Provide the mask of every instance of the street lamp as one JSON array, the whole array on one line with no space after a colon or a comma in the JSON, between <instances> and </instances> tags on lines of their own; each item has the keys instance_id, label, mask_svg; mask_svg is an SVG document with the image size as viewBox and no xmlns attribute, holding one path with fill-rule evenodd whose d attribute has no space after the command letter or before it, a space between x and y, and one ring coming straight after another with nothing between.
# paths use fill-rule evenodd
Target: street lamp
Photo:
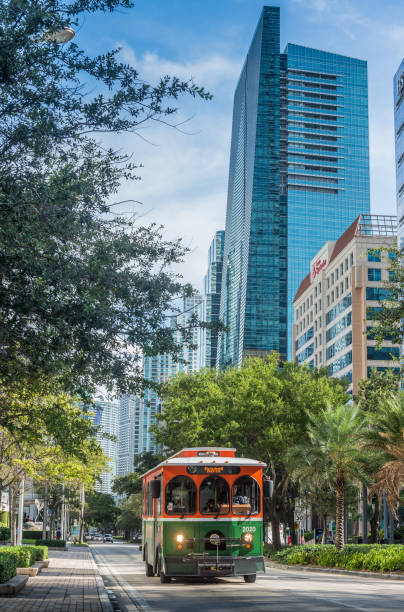
<instances>
[{"instance_id":1,"label":"street lamp","mask_svg":"<svg viewBox=\"0 0 404 612\"><path fill-rule=\"evenodd\" d=\"M47 32L44 36L44 40L47 42L54 42L58 44L63 44L69 42L76 35L73 29L69 27L65 27L61 29L53 32Z\"/></svg>"}]
</instances>

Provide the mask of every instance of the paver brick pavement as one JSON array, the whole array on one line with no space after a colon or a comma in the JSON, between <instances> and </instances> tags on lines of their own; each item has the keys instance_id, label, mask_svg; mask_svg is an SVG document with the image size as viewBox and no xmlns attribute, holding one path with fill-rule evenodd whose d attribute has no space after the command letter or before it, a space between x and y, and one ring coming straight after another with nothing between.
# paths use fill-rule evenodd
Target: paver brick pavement
<instances>
[{"instance_id":1,"label":"paver brick pavement","mask_svg":"<svg viewBox=\"0 0 404 612\"><path fill-rule=\"evenodd\" d=\"M0 598L0 612L101 612L107 609L102 602L103 582L94 564L89 550L71 548L66 551L49 551L50 564L48 568L44 568L36 577L30 577L26 586L18 595L12 598Z\"/></svg>"}]
</instances>

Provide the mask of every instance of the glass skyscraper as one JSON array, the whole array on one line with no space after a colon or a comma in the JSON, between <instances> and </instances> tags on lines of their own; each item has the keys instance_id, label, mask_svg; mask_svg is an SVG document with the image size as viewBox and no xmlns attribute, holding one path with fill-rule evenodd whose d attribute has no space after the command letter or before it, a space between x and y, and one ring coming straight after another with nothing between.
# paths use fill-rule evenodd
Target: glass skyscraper
<instances>
[{"instance_id":1,"label":"glass skyscraper","mask_svg":"<svg viewBox=\"0 0 404 612\"><path fill-rule=\"evenodd\" d=\"M394 105L395 127L396 173L397 205L398 229L398 244L400 249L404 249L404 58L394 77Z\"/></svg>"},{"instance_id":2,"label":"glass skyscraper","mask_svg":"<svg viewBox=\"0 0 404 612\"><path fill-rule=\"evenodd\" d=\"M209 323L214 322L219 320L220 306L220 295L222 283L223 249L224 251L224 230L219 230L215 234L208 251L208 268L207 273L204 278L203 299L200 305L200 320ZM212 329L200 328L200 367L216 367L217 351L218 334L216 330Z\"/></svg>"},{"instance_id":3,"label":"glass skyscraper","mask_svg":"<svg viewBox=\"0 0 404 612\"><path fill-rule=\"evenodd\" d=\"M360 213L370 213L368 140L367 63L360 60L291 44L280 54L280 11L278 7L264 7L236 89L234 101L220 316L229 331L219 336L218 367L240 364L244 356L265 354L272 350L278 351L284 359L292 356L293 298L312 258L325 242L336 239Z\"/></svg>"}]
</instances>

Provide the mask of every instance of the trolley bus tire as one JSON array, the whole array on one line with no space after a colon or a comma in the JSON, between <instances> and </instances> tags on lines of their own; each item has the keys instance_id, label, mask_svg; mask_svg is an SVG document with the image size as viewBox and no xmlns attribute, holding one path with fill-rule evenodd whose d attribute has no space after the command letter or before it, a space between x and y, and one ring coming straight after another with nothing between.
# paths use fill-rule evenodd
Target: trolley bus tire
<instances>
[{"instance_id":1,"label":"trolley bus tire","mask_svg":"<svg viewBox=\"0 0 404 612\"><path fill-rule=\"evenodd\" d=\"M162 571L161 566L162 568L162 563L161 556L159 556L158 559L158 574L160 578L160 583L163 584L167 584L171 582L171 577L166 576L166 574Z\"/></svg>"},{"instance_id":2,"label":"trolley bus tire","mask_svg":"<svg viewBox=\"0 0 404 612\"><path fill-rule=\"evenodd\" d=\"M256 580L256 574L253 574L249 575L245 575L244 577L244 581L247 583L254 583Z\"/></svg>"},{"instance_id":3,"label":"trolley bus tire","mask_svg":"<svg viewBox=\"0 0 404 612\"><path fill-rule=\"evenodd\" d=\"M153 577L154 575L153 566L148 563L147 564L147 560L145 563L145 567L146 577Z\"/></svg>"}]
</instances>

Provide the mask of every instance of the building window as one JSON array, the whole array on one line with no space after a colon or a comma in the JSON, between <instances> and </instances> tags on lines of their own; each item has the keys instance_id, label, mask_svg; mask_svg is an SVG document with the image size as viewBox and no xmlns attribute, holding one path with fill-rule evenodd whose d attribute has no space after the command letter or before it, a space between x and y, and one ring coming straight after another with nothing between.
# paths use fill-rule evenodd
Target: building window
<instances>
[{"instance_id":1,"label":"building window","mask_svg":"<svg viewBox=\"0 0 404 612\"><path fill-rule=\"evenodd\" d=\"M338 353L344 349L352 344L352 333L351 331L331 345L326 349L326 359L328 360L334 357Z\"/></svg>"},{"instance_id":2,"label":"building window","mask_svg":"<svg viewBox=\"0 0 404 612\"><path fill-rule=\"evenodd\" d=\"M392 291L388 289L377 287L366 287L366 299L371 301L392 300L393 296Z\"/></svg>"},{"instance_id":3,"label":"building window","mask_svg":"<svg viewBox=\"0 0 404 612\"><path fill-rule=\"evenodd\" d=\"M339 275L338 268L336 268L335 274L335 278L337 282L338 281Z\"/></svg>"},{"instance_id":4,"label":"building window","mask_svg":"<svg viewBox=\"0 0 404 612\"><path fill-rule=\"evenodd\" d=\"M342 276L344 270L343 263L341 263L340 266L340 275Z\"/></svg>"},{"instance_id":5,"label":"building window","mask_svg":"<svg viewBox=\"0 0 404 612\"><path fill-rule=\"evenodd\" d=\"M337 286L335 291L336 299L338 299L339 295L339 289Z\"/></svg>"},{"instance_id":6,"label":"building window","mask_svg":"<svg viewBox=\"0 0 404 612\"><path fill-rule=\"evenodd\" d=\"M368 253L368 262L381 262L381 257L380 250L378 249L376 250L369 250Z\"/></svg>"},{"instance_id":7,"label":"building window","mask_svg":"<svg viewBox=\"0 0 404 612\"><path fill-rule=\"evenodd\" d=\"M333 308L328 312L326 314L326 326L347 308L351 305L351 294L348 294Z\"/></svg>"},{"instance_id":8,"label":"building window","mask_svg":"<svg viewBox=\"0 0 404 612\"><path fill-rule=\"evenodd\" d=\"M368 280L373 282L377 281L381 281L381 269L379 268L368 268Z\"/></svg>"},{"instance_id":9,"label":"building window","mask_svg":"<svg viewBox=\"0 0 404 612\"><path fill-rule=\"evenodd\" d=\"M353 266L353 260L354 262L353 257L353 253L351 253L350 256L350 265Z\"/></svg>"},{"instance_id":10,"label":"building window","mask_svg":"<svg viewBox=\"0 0 404 612\"><path fill-rule=\"evenodd\" d=\"M348 258L346 258L345 261L345 271L349 270L348 269Z\"/></svg>"},{"instance_id":11,"label":"building window","mask_svg":"<svg viewBox=\"0 0 404 612\"><path fill-rule=\"evenodd\" d=\"M335 284L334 283L334 273L332 273L331 276L331 285Z\"/></svg>"},{"instance_id":12,"label":"building window","mask_svg":"<svg viewBox=\"0 0 404 612\"><path fill-rule=\"evenodd\" d=\"M330 280L331 279L327 278L327 289L331 288L330 287Z\"/></svg>"},{"instance_id":13,"label":"building window","mask_svg":"<svg viewBox=\"0 0 404 612\"><path fill-rule=\"evenodd\" d=\"M296 351L300 349L307 342L313 338L313 327L311 327L311 328L307 330L303 336L296 340Z\"/></svg>"},{"instance_id":14,"label":"building window","mask_svg":"<svg viewBox=\"0 0 404 612\"><path fill-rule=\"evenodd\" d=\"M345 279L345 290L347 290L349 286L349 279L348 275Z\"/></svg>"},{"instance_id":15,"label":"building window","mask_svg":"<svg viewBox=\"0 0 404 612\"><path fill-rule=\"evenodd\" d=\"M297 354L297 359L298 363L302 363L303 362L314 353L314 347L313 343L309 345L298 355Z\"/></svg>"},{"instance_id":16,"label":"building window","mask_svg":"<svg viewBox=\"0 0 404 612\"><path fill-rule=\"evenodd\" d=\"M319 293L321 293L322 289L322 284L320 280L319 287Z\"/></svg>"},{"instance_id":17,"label":"building window","mask_svg":"<svg viewBox=\"0 0 404 612\"><path fill-rule=\"evenodd\" d=\"M314 305L313 304L313 295L310 295L310 306Z\"/></svg>"},{"instance_id":18,"label":"building window","mask_svg":"<svg viewBox=\"0 0 404 612\"><path fill-rule=\"evenodd\" d=\"M352 363L352 351L349 351L344 355L336 360L331 364L329 366L329 371L331 376L333 376L340 371Z\"/></svg>"},{"instance_id":19,"label":"building window","mask_svg":"<svg viewBox=\"0 0 404 612\"><path fill-rule=\"evenodd\" d=\"M399 358L400 350L398 347L384 347L378 348L374 346L367 346L367 356L368 360L386 360L390 361Z\"/></svg>"},{"instance_id":20,"label":"building window","mask_svg":"<svg viewBox=\"0 0 404 612\"><path fill-rule=\"evenodd\" d=\"M351 326L352 320L352 313L350 312L343 317L333 326L328 329L326 333L326 341L327 343L331 340L347 327Z\"/></svg>"}]
</instances>

